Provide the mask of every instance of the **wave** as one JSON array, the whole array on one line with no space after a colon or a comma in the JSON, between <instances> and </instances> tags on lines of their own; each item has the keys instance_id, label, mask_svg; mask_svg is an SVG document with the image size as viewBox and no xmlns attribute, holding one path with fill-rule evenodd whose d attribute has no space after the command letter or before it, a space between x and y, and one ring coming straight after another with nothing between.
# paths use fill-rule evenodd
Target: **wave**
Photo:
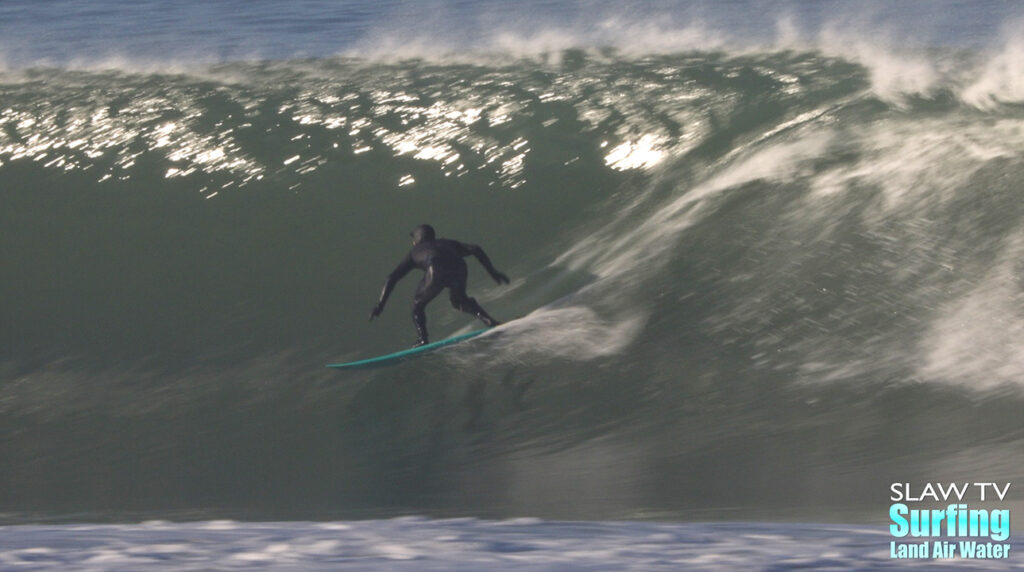
<instances>
[{"instance_id":1,"label":"wave","mask_svg":"<svg viewBox=\"0 0 1024 572\"><path fill-rule=\"evenodd\" d=\"M861 521L890 480L1018 477L1021 362L1014 349L1022 323L1018 269L1024 213L1017 198L1024 130L1013 40L999 53L933 49L916 58L853 46L850 55L794 49L644 53L584 48L523 57L386 61L352 57L219 63L178 70L31 68L0 73L0 221L4 262L0 394L0 495L12 511L249 510L260 516L420 512L596 518L688 513L726 506L751 507L778 516L795 507L819 519L828 510L854 510ZM414 340L404 303L413 284L402 283L379 322L365 323L384 276L406 251L408 228L429 221L444 235L480 243L514 284L501 289L474 272L469 290L500 320L523 315L499 334L403 366L340 378L320 364L384 353ZM428 315L435 338L469 327L464 317L437 303Z\"/></svg>"}]
</instances>

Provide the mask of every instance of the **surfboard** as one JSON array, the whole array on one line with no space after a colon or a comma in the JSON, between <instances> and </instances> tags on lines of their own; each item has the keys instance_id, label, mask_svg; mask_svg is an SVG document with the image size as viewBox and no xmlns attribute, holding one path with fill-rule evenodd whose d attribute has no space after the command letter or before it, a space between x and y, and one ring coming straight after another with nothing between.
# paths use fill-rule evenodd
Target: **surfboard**
<instances>
[{"instance_id":1,"label":"surfboard","mask_svg":"<svg viewBox=\"0 0 1024 572\"><path fill-rule=\"evenodd\" d=\"M490 330L490 327L477 330L424 345L385 355L353 362L329 364L325 367L336 369L362 369L389 365L409 359L476 337Z\"/></svg>"}]
</instances>

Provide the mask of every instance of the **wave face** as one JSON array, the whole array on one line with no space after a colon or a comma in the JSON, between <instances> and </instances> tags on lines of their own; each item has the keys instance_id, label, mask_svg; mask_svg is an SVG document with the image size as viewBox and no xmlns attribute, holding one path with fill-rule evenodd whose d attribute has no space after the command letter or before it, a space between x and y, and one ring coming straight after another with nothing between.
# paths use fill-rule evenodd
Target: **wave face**
<instances>
[{"instance_id":1,"label":"wave face","mask_svg":"<svg viewBox=\"0 0 1024 572\"><path fill-rule=\"evenodd\" d=\"M176 70L27 68L0 73L0 245L5 271L0 284L0 505L12 513L101 515L182 511L263 517L425 513L574 518L651 517L878 519L891 481L1022 480L1021 436L1024 218L1024 110L1016 46L991 53L947 49L908 59L869 49L773 49L636 55L618 50L571 49L524 56L387 61L346 57L222 63ZM429 221L442 235L480 244L514 283L498 288L471 262L470 292L499 320L524 316L493 335L397 367L342 374L321 365L403 349L415 339L407 309L415 278L402 282L380 320L366 322L384 277L405 254L412 226ZM434 340L476 326L438 299L428 311Z\"/></svg>"}]
</instances>

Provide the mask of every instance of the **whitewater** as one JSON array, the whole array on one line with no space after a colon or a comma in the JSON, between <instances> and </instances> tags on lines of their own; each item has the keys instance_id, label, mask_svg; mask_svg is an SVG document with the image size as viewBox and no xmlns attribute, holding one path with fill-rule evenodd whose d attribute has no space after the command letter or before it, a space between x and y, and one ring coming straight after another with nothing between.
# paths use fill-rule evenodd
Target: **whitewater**
<instances>
[{"instance_id":1,"label":"whitewater","mask_svg":"<svg viewBox=\"0 0 1024 572\"><path fill-rule=\"evenodd\" d=\"M28 37L48 8L14 2L0 10L0 261L0 569L445 569L848 569L852 568L1013 569L1020 559L890 561L887 518L891 483L1022 481L1024 453L1023 309L1024 47L1005 3L948 4L944 21L926 33L911 3L840 17L814 2L771 6L763 27L745 16L756 3L645 3L662 18L536 1L533 17L484 3L431 3L438 32L413 27L423 8L400 2L333 8L322 2L298 2L292 15L256 2L249 17L212 33L230 9L197 7L183 23L147 1L128 9L108 1L64 28L76 49ZM407 252L409 230L423 222L444 236L480 244L513 283L498 287L471 261L469 292L506 325L501 332L390 368L340 374L322 366L405 349L416 340L407 308L416 279L402 281L380 319L366 321L385 277ZM427 309L434 340L478 327L440 298ZM1004 505L1015 515L1024 505L1013 487ZM125 14L116 27L102 7Z\"/></svg>"}]
</instances>

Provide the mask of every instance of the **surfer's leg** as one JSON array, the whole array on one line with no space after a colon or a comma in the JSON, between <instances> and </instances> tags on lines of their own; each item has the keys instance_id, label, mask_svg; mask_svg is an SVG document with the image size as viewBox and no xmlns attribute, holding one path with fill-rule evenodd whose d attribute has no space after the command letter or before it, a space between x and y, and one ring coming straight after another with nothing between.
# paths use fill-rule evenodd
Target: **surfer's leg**
<instances>
[{"instance_id":1,"label":"surfer's leg","mask_svg":"<svg viewBox=\"0 0 1024 572\"><path fill-rule=\"evenodd\" d=\"M483 322L486 326L493 327L501 324L489 315L477 302L474 298L467 296L465 289L465 280L463 276L463 279L454 283L449 287L450 299L452 306L456 309L473 315Z\"/></svg>"},{"instance_id":2,"label":"surfer's leg","mask_svg":"<svg viewBox=\"0 0 1024 572\"><path fill-rule=\"evenodd\" d=\"M425 345L429 343L424 306L419 304L414 303L412 314L415 328L418 336L418 340L414 347Z\"/></svg>"},{"instance_id":3,"label":"surfer's leg","mask_svg":"<svg viewBox=\"0 0 1024 572\"><path fill-rule=\"evenodd\" d=\"M429 267L423 278L418 285L414 296L412 314L414 324L418 337L417 347L429 343L425 312L426 305L442 291L444 287L443 283L436 279L436 275L432 268Z\"/></svg>"}]
</instances>

